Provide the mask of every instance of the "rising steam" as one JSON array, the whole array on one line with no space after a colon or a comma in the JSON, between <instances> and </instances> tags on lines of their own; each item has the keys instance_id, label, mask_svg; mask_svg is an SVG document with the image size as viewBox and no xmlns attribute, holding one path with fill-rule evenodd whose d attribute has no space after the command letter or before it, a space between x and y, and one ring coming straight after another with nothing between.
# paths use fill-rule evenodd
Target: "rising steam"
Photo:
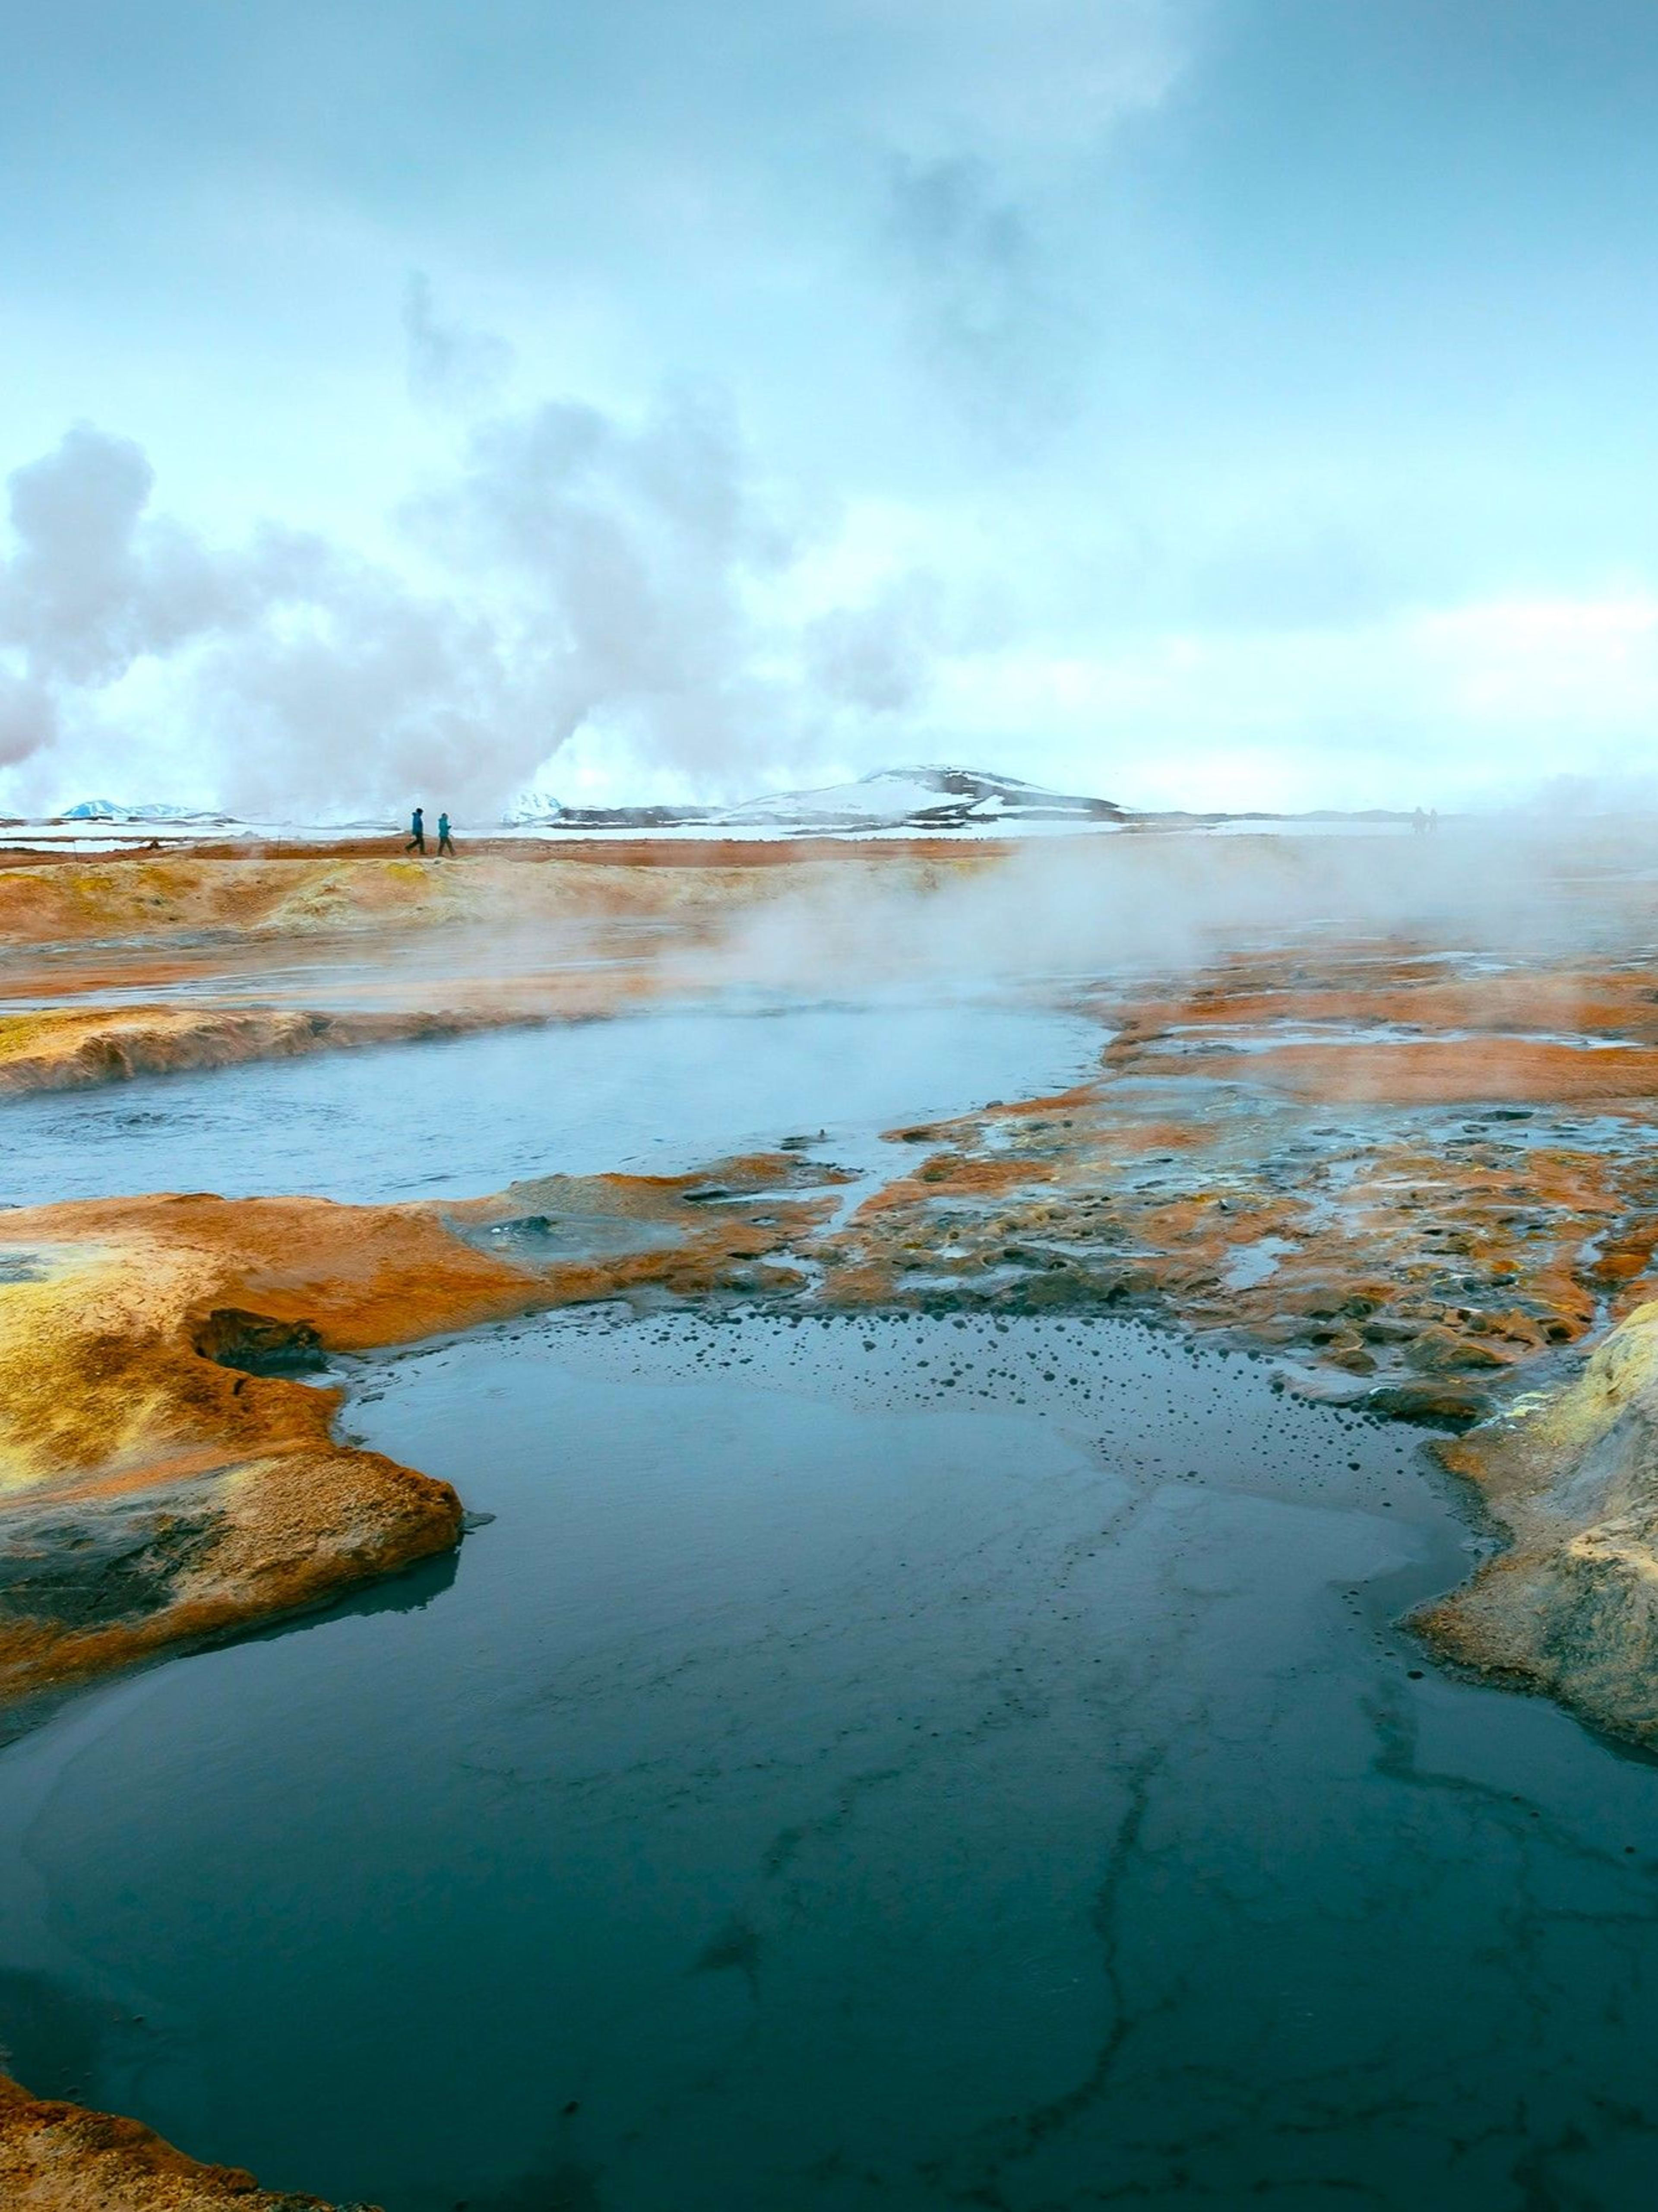
<instances>
[{"instance_id":1,"label":"rising steam","mask_svg":"<svg viewBox=\"0 0 1658 2212\"><path fill-rule=\"evenodd\" d=\"M910 579L865 604L784 606L809 542L756 471L732 415L716 398L674 392L635 421L567 399L462 423L453 465L407 501L396 520L410 556L408 569L374 562L325 537L265 524L239 545L217 545L157 510L151 464L133 441L83 424L9 478L12 550L0 561L0 763L20 762L87 730L118 734L130 678L163 698L178 739L222 803L250 812L401 805L409 793L442 793L449 805L483 809L520 786L579 731L615 742L641 763L679 770L705 790L832 744L836 728L920 698L926 686L935 620L927 591ZM505 349L442 323L418 279L405 303L411 385L459 408L505 370Z\"/></svg>"}]
</instances>

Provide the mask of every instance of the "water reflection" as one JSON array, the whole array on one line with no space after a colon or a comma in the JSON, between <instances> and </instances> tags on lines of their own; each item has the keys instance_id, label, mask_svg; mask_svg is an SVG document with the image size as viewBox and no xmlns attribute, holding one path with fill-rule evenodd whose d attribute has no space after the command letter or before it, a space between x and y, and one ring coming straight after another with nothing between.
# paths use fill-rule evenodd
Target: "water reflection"
<instances>
[{"instance_id":1,"label":"water reflection","mask_svg":"<svg viewBox=\"0 0 1658 2212\"><path fill-rule=\"evenodd\" d=\"M277 2184L420 2212L568 2204L632 2212L999 2205L1030 2212L1110 2201L1612 2205L1643 2201L1652 2178L1646 2054L1658 2029L1658 1828L1654 1776L1540 1703L1445 1677L1394 1624L1400 1611L1465 1571L1473 1540L1403 1431L1357 1425L1274 1396L1263 1370L1112 1322L932 1320L781 1323L539 1321L385 1364L356 1419L375 1445L446 1475L495 1521L465 1543L442 1603L365 1604L100 1692L0 1758L0 1880L9 1960L146 2015L149 2039L106 2042L94 2063L97 2097Z\"/></svg>"}]
</instances>

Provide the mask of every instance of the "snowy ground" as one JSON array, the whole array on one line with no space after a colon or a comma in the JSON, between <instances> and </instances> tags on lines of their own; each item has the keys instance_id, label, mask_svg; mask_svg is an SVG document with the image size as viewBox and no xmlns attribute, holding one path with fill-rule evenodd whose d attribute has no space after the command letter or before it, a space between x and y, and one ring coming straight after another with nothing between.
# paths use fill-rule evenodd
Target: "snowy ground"
<instances>
[{"instance_id":1,"label":"snowy ground","mask_svg":"<svg viewBox=\"0 0 1658 2212\"><path fill-rule=\"evenodd\" d=\"M824 838L838 842L908 841L927 836L966 842L1115 835L1131 831L1170 834L1373 836L1409 835L1409 822L1350 817L1241 817L1211 819L1146 814L1121 822L993 817L945 827L888 825L824 828L783 822L692 823L648 827L563 827L556 822L535 824L456 823L457 842L638 843L644 840L680 842L774 842ZM381 837L393 848L408 836L402 823L224 822L204 827L199 821L72 822L11 822L0 828L0 850L47 850L83 855L212 843L313 843L319 847ZM435 849L435 835L428 832L428 851Z\"/></svg>"}]
</instances>

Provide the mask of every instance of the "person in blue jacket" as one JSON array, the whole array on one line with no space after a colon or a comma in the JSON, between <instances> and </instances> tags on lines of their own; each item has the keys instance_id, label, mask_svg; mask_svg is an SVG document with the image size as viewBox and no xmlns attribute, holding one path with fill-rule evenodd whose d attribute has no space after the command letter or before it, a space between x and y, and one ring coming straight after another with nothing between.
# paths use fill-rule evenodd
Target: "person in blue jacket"
<instances>
[{"instance_id":1,"label":"person in blue jacket","mask_svg":"<svg viewBox=\"0 0 1658 2212\"><path fill-rule=\"evenodd\" d=\"M446 811L439 814L437 856L442 857L446 853L454 857L454 848L451 835L450 821Z\"/></svg>"},{"instance_id":2,"label":"person in blue jacket","mask_svg":"<svg viewBox=\"0 0 1658 2212\"><path fill-rule=\"evenodd\" d=\"M405 852L417 851L424 855L426 849L422 806L417 805L414 809L411 822L412 836L404 847Z\"/></svg>"}]
</instances>

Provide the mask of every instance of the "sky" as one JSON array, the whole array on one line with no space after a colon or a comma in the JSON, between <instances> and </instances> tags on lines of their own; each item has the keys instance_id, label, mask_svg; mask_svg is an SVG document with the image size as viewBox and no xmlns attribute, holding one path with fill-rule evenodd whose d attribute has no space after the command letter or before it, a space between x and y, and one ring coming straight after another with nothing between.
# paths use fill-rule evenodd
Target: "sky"
<instances>
[{"instance_id":1,"label":"sky","mask_svg":"<svg viewBox=\"0 0 1658 2212\"><path fill-rule=\"evenodd\" d=\"M440 805L480 817L526 789L580 803L738 798L927 760L988 768L1147 807L1598 805L1658 790L1658 10L1647 0L58 0L11 15L0 85L0 808L39 811L95 794L285 818Z\"/></svg>"}]
</instances>

